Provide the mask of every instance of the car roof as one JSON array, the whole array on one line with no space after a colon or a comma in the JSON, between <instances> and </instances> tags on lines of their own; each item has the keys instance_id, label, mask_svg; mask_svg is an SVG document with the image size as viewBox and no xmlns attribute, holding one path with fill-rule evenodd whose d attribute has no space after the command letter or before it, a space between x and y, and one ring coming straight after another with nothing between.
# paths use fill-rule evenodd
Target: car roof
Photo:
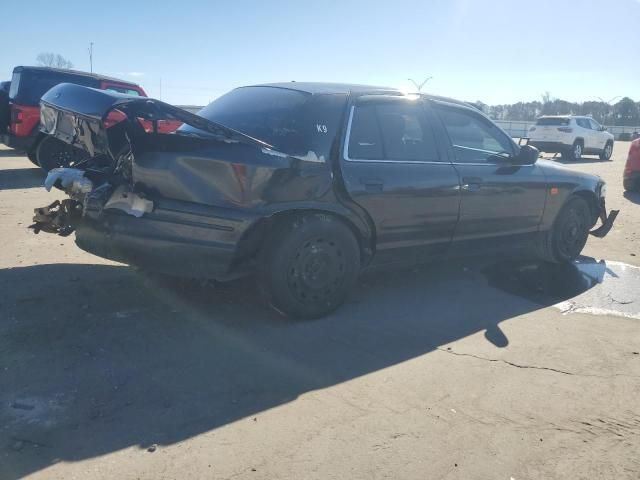
<instances>
[{"instance_id":1,"label":"car roof","mask_svg":"<svg viewBox=\"0 0 640 480\"><path fill-rule=\"evenodd\" d=\"M313 94L348 94L357 93L361 94L379 92L386 92L394 94L401 93L399 89L388 87L375 86L345 83L303 82L292 81L290 82L282 82L250 85L256 87L268 87L288 89Z\"/></svg>"},{"instance_id":2,"label":"car roof","mask_svg":"<svg viewBox=\"0 0 640 480\"><path fill-rule=\"evenodd\" d=\"M569 119L573 118L582 119L592 119L592 117L591 116L579 115L546 115L538 117L538 119L545 118L564 118Z\"/></svg>"},{"instance_id":3,"label":"car roof","mask_svg":"<svg viewBox=\"0 0 640 480\"><path fill-rule=\"evenodd\" d=\"M52 72L64 74L69 74L93 78L99 81L108 81L128 85L139 86L137 83L103 75L99 74L69 69L65 69L49 67L33 66L16 66L13 71L15 73L19 73L26 70L31 71Z\"/></svg>"},{"instance_id":4,"label":"car roof","mask_svg":"<svg viewBox=\"0 0 640 480\"><path fill-rule=\"evenodd\" d=\"M397 88L392 87L365 85L361 84L341 83L315 82L302 82L292 81L290 82L283 82L259 84L249 86L258 87L265 87L280 88L294 90L311 94L353 94L357 95L376 94L407 95L416 95L415 93L405 92ZM468 107L474 107L470 103L442 96L426 94L419 94L424 98L440 102L448 103Z\"/></svg>"}]
</instances>

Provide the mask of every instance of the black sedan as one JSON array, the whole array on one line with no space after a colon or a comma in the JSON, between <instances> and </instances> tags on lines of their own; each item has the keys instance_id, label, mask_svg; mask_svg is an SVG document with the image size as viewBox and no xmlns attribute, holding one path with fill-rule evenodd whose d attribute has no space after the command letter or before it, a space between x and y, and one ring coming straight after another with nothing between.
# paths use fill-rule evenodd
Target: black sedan
<instances>
[{"instance_id":1,"label":"black sedan","mask_svg":"<svg viewBox=\"0 0 640 480\"><path fill-rule=\"evenodd\" d=\"M605 214L605 183L598 177L572 171L552 162L539 160L536 148L518 145L486 116L464 103L441 97L405 94L390 88L350 85L291 82L238 88L211 103L196 115L155 100L136 98L69 84L56 86L42 97L42 134L51 142L63 142L76 150L75 161L50 171L46 185L64 189L70 198L36 210L34 230L68 235L75 231L77 245L95 255L173 275L224 280L255 273L271 306L293 317L321 317L344 302L360 271L367 266L392 262L422 263L437 256L494 252L533 256L546 261L567 262L578 257L599 217L604 224L591 234L603 237L610 229L617 213ZM158 133L157 122L168 119L184 122L174 134Z\"/></svg>"}]
</instances>

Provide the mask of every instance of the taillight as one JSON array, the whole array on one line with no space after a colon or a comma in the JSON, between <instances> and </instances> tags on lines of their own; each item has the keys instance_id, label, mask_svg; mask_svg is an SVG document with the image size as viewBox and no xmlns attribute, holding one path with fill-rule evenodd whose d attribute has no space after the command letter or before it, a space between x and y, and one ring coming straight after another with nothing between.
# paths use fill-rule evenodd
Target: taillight
<instances>
[{"instance_id":1,"label":"taillight","mask_svg":"<svg viewBox=\"0 0 640 480\"><path fill-rule=\"evenodd\" d=\"M557 130L564 133L572 133L573 131L574 130L570 127L558 127Z\"/></svg>"},{"instance_id":2,"label":"taillight","mask_svg":"<svg viewBox=\"0 0 640 480\"><path fill-rule=\"evenodd\" d=\"M14 105L13 104L11 111L11 123L14 124L21 124L24 119L24 112L18 107Z\"/></svg>"},{"instance_id":3,"label":"taillight","mask_svg":"<svg viewBox=\"0 0 640 480\"><path fill-rule=\"evenodd\" d=\"M115 110L110 111L106 118L104 120L104 125L105 129L110 128L119 123L123 121L127 118L126 114L119 110L115 109Z\"/></svg>"}]
</instances>

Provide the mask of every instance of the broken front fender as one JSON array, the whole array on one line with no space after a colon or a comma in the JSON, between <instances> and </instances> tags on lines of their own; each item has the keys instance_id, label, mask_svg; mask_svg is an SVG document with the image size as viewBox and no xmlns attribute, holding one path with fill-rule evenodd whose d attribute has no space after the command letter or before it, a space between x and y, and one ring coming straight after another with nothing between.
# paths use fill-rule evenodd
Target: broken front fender
<instances>
[{"instance_id":1,"label":"broken front fender","mask_svg":"<svg viewBox=\"0 0 640 480\"><path fill-rule=\"evenodd\" d=\"M619 213L619 210L611 210L608 215L606 209L605 200L602 196L601 202L599 216L601 222L601 226L596 229L589 232L592 235L598 238L602 238L606 236L612 228L615 221Z\"/></svg>"}]
</instances>

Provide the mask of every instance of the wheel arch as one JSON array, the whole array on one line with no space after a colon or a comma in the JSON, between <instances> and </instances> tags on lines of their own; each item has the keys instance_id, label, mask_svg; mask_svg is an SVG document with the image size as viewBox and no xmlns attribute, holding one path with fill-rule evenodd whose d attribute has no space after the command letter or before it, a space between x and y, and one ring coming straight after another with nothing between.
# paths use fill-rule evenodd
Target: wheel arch
<instances>
[{"instance_id":1,"label":"wheel arch","mask_svg":"<svg viewBox=\"0 0 640 480\"><path fill-rule=\"evenodd\" d=\"M572 194L567 197L563 205L563 208L569 200L575 196L581 197L586 201L589 206L591 210L592 216L592 221L594 225L598 218L600 209L599 200L594 191L586 189L576 189Z\"/></svg>"},{"instance_id":2,"label":"wheel arch","mask_svg":"<svg viewBox=\"0 0 640 480\"><path fill-rule=\"evenodd\" d=\"M301 205L272 211L256 220L244 233L239 241L233 264L236 266L255 258L269 233L283 223L302 216L315 214L328 215L338 220L348 227L354 235L360 248L361 258L361 265L365 266L371 259L375 250L375 233L370 226L353 212L347 209L332 208L328 205L311 205L305 206Z\"/></svg>"}]
</instances>

